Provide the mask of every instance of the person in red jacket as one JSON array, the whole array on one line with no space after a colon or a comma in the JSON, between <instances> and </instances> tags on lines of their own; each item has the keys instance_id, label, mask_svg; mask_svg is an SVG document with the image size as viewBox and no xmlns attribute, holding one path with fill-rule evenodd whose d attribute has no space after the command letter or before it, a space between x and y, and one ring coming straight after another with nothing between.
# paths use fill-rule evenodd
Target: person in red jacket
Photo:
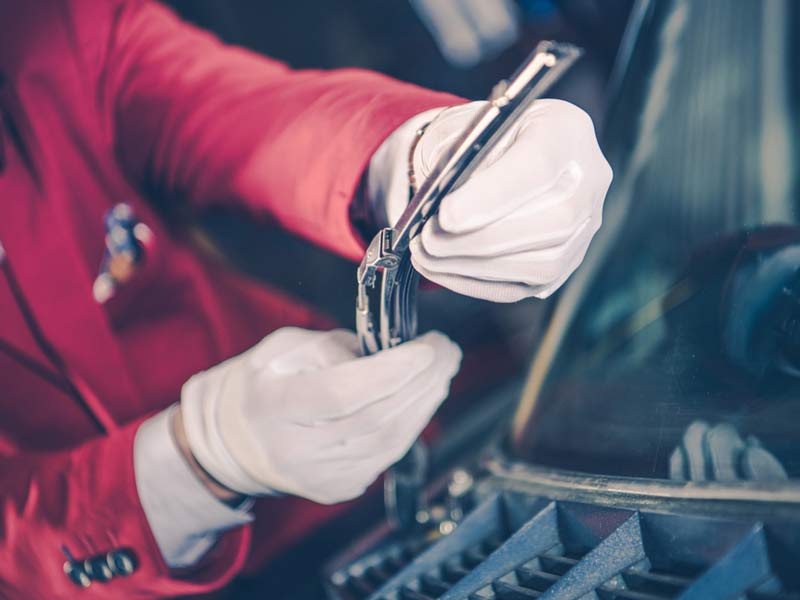
<instances>
[{"instance_id":1,"label":"person in red jacket","mask_svg":"<svg viewBox=\"0 0 800 600\"><path fill-rule=\"evenodd\" d=\"M360 357L353 336L283 294L233 274L202 258L162 213L225 206L276 219L285 228L355 261L365 248L358 230L393 222L407 202L409 159L418 183L480 105L359 70L299 71L235 47L181 22L168 9L147 0L0 0L0 508L0 595L4 598L156 598L200 593L220 588L250 561L262 561L328 514L319 507L356 497L409 447L444 398L461 359L458 347L436 331L376 356ZM480 171L447 198L411 249L415 267L432 281L469 295L504 302L551 294L579 264L599 223L611 172L597 145L591 121L582 111L562 101L536 102ZM418 128L430 124L415 144Z\"/></svg>"}]
</instances>

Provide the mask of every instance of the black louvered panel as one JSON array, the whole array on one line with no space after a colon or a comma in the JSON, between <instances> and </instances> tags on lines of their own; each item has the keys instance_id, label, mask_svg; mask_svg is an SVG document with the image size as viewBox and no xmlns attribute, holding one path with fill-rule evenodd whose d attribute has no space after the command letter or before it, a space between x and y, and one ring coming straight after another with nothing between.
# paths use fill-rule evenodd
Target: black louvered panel
<instances>
[{"instance_id":1,"label":"black louvered panel","mask_svg":"<svg viewBox=\"0 0 800 600\"><path fill-rule=\"evenodd\" d=\"M542 593L531 589L510 583L501 582L497 582L492 586L494 587L495 597L499 600L526 600L541 597Z\"/></svg>"},{"instance_id":2,"label":"black louvered panel","mask_svg":"<svg viewBox=\"0 0 800 600\"><path fill-rule=\"evenodd\" d=\"M452 584L446 581L439 576L430 574L425 574L420 579L420 587L422 591L432 596L437 597L445 593L450 588Z\"/></svg>"},{"instance_id":3,"label":"black louvered panel","mask_svg":"<svg viewBox=\"0 0 800 600\"><path fill-rule=\"evenodd\" d=\"M581 555L551 554L542 555L515 569L513 573L508 575L492 584L495 600L511 600L517 598L538 598L555 584L561 577L581 560ZM481 596L472 596L476 598L485 598L485 594Z\"/></svg>"},{"instance_id":4,"label":"black louvered panel","mask_svg":"<svg viewBox=\"0 0 800 600\"><path fill-rule=\"evenodd\" d=\"M639 559L642 552L636 542L640 539L638 518L634 512L614 509L587 510L587 506L568 503L554 503L544 509L516 532L501 550L482 566L458 589L453 589L446 600L455 600L461 592L476 600L503 600L507 598L534 598L550 593L559 586L562 578L586 567L583 563L588 561L590 570L597 572L597 552L608 554L615 553L623 562L619 565L623 568ZM555 594L560 598L565 592L561 590ZM568 586L575 585L574 577ZM608 570L608 565L602 564L602 568Z\"/></svg>"},{"instance_id":5,"label":"black louvered panel","mask_svg":"<svg viewBox=\"0 0 800 600\"><path fill-rule=\"evenodd\" d=\"M513 555L524 557L524 551L548 529L542 519L536 527L523 526L501 550L475 570L485 572L480 578L472 575L447 595L446 600L467 597L473 600L506 600L520 598L577 598L591 593L600 600L667 600L680 597L688 600L743 597L749 589L748 600L796 600L796 590L785 583L794 580L791 574L772 564L763 524L746 519L728 520L668 514L634 512L621 522L624 513L600 506L557 503L559 544L503 573L502 566L516 560ZM620 523L609 533L601 533L616 523ZM592 547L591 541L600 533L599 541Z\"/></svg>"},{"instance_id":6,"label":"black louvered panel","mask_svg":"<svg viewBox=\"0 0 800 600\"><path fill-rule=\"evenodd\" d=\"M464 567L473 568L484 561L489 555L500 547L504 542L506 538L495 535L488 537L477 546L469 548L462 553L461 559L461 563Z\"/></svg>"},{"instance_id":7,"label":"black louvered panel","mask_svg":"<svg viewBox=\"0 0 800 600\"><path fill-rule=\"evenodd\" d=\"M455 564L448 562L443 565L441 569L441 573L444 580L451 586L459 581L468 574L470 570L459 563Z\"/></svg>"},{"instance_id":8,"label":"black louvered panel","mask_svg":"<svg viewBox=\"0 0 800 600\"><path fill-rule=\"evenodd\" d=\"M535 567L524 566L517 569L516 573L519 584L531 590L535 590L541 592L545 591L555 583L559 579L560 575L547 572Z\"/></svg>"},{"instance_id":9,"label":"black louvered panel","mask_svg":"<svg viewBox=\"0 0 800 600\"><path fill-rule=\"evenodd\" d=\"M800 521L761 522L751 516L718 518L683 514L636 511L582 503L550 502L542 498L526 499L514 493L489 497L449 536L443 537L403 568L396 554L388 554L380 561L371 561L360 570L347 570L353 575L347 583L350 595L339 594L336 600L506 600L595 597L599 600L706 600L737 598L751 600L800 600Z\"/></svg>"},{"instance_id":10,"label":"black louvered panel","mask_svg":"<svg viewBox=\"0 0 800 600\"><path fill-rule=\"evenodd\" d=\"M747 594L747 600L800 600L800 589L785 585L777 576L768 579ZM792 567L796 574L800 569L800 560L797 566Z\"/></svg>"},{"instance_id":11,"label":"black louvered panel","mask_svg":"<svg viewBox=\"0 0 800 600\"><path fill-rule=\"evenodd\" d=\"M612 590L606 590L602 588L597 590L597 595L600 600L662 600L665 598L671 598L672 596L655 595L626 589Z\"/></svg>"},{"instance_id":12,"label":"black louvered panel","mask_svg":"<svg viewBox=\"0 0 800 600\"><path fill-rule=\"evenodd\" d=\"M678 575L629 569L616 576L613 581L598 588L596 592L599 600L661 600L675 598L691 584L691 578ZM549 556L545 555L515 570L516 584L500 581L494 583L495 597L499 600L514 597L510 590L525 590L529 597L537 597L549 589L571 568L579 562L579 558L560 556Z\"/></svg>"},{"instance_id":13,"label":"black louvered panel","mask_svg":"<svg viewBox=\"0 0 800 600\"><path fill-rule=\"evenodd\" d=\"M553 585L570 569L580 561L580 556L569 556L553 554L545 554L538 557L515 570L516 583L498 581L494 590L498 598L503 597L497 588L504 589L509 585L539 594L548 590Z\"/></svg>"},{"instance_id":14,"label":"black louvered panel","mask_svg":"<svg viewBox=\"0 0 800 600\"><path fill-rule=\"evenodd\" d=\"M545 572L560 576L564 574L578 563L583 556L571 556L551 555L545 554L538 558L541 568Z\"/></svg>"},{"instance_id":15,"label":"black louvered panel","mask_svg":"<svg viewBox=\"0 0 800 600\"><path fill-rule=\"evenodd\" d=\"M352 565L344 572L339 572L332 585L338 598L342 600L363 600L367 598L403 569L430 544L425 538L416 538L364 557Z\"/></svg>"},{"instance_id":16,"label":"black louvered panel","mask_svg":"<svg viewBox=\"0 0 800 600\"><path fill-rule=\"evenodd\" d=\"M691 583L694 577L683 576L679 574L663 573L655 571L643 571L630 569L622 572L621 576L627 587L629 589L659 597L675 597L685 590Z\"/></svg>"},{"instance_id":17,"label":"black louvered panel","mask_svg":"<svg viewBox=\"0 0 800 600\"><path fill-rule=\"evenodd\" d=\"M406 587L401 589L399 598L402 600L435 600L436 596L432 596L426 593L414 590L410 588Z\"/></svg>"},{"instance_id":18,"label":"black louvered panel","mask_svg":"<svg viewBox=\"0 0 800 600\"><path fill-rule=\"evenodd\" d=\"M472 600L514 600L518 598L538 598L546 592L570 569L580 561L580 557L543 555L516 569L513 576L506 576L492 584L494 596L487 594L472 594ZM595 591L599 600L663 600L676 598L692 583L692 578L673 574L628 569L615 576L611 582L599 587ZM773 596L763 596L765 600Z\"/></svg>"},{"instance_id":19,"label":"black louvered panel","mask_svg":"<svg viewBox=\"0 0 800 600\"><path fill-rule=\"evenodd\" d=\"M542 499L509 493L485 497L450 534L441 536L431 548L417 557L413 562L386 583L373 591L366 597L370 600L418 600L447 596L450 589L476 570L521 527L552 503Z\"/></svg>"},{"instance_id":20,"label":"black louvered panel","mask_svg":"<svg viewBox=\"0 0 800 600\"><path fill-rule=\"evenodd\" d=\"M466 548L456 557L452 557L429 572L425 573L401 588L400 596L401 600L419 600L436 599L443 595L455 584L465 576L473 569L485 561L487 557L504 543L503 537L493 534L475 545Z\"/></svg>"},{"instance_id":21,"label":"black louvered panel","mask_svg":"<svg viewBox=\"0 0 800 600\"><path fill-rule=\"evenodd\" d=\"M599 600L661 600L679 597L692 583L698 574L689 570L684 570L680 572L670 572L651 570L649 561L645 560L637 567L624 570L595 590Z\"/></svg>"}]
</instances>

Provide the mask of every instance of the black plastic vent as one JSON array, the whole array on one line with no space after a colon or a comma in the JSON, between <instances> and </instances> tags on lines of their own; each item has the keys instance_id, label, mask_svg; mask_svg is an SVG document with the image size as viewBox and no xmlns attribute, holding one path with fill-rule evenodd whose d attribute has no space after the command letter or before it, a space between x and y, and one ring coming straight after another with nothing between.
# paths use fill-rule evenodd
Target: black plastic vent
<instances>
[{"instance_id":1,"label":"black plastic vent","mask_svg":"<svg viewBox=\"0 0 800 600\"><path fill-rule=\"evenodd\" d=\"M341 600L363 600L367 598L384 585L394 576L402 570L430 545L430 541L424 538L415 538L396 543L382 544L380 548L367 554L351 564L345 569L337 571L330 579L330 586L335 597Z\"/></svg>"},{"instance_id":2,"label":"black plastic vent","mask_svg":"<svg viewBox=\"0 0 800 600\"><path fill-rule=\"evenodd\" d=\"M620 509L582 503L562 502L505 492L487 498L449 535L441 538L393 574L364 569L359 580L369 583L355 595L332 593L337 600L514 600L530 599L665 600L675 598L683 600L743 599L752 600L800 600L800 522L763 522L747 518L716 518Z\"/></svg>"},{"instance_id":3,"label":"black plastic vent","mask_svg":"<svg viewBox=\"0 0 800 600\"><path fill-rule=\"evenodd\" d=\"M432 600L441 596L478 566L486 560L491 553L501 546L504 540L501 536L493 535L473 546L466 548L454 558L450 558L432 571L425 573L414 579L413 583L404 585L400 590L399 597L403 600Z\"/></svg>"},{"instance_id":4,"label":"black plastic vent","mask_svg":"<svg viewBox=\"0 0 800 600\"><path fill-rule=\"evenodd\" d=\"M577 556L562 556L545 554L517 568L513 572L492 583L492 589L470 595L470 600L484 600L488 598L499 600L518 600L541 597L547 591L564 575L577 565L583 557ZM651 570L646 563L622 571L611 580L593 590L599 600L663 600L679 597L693 582L694 576L686 572L679 574Z\"/></svg>"}]
</instances>

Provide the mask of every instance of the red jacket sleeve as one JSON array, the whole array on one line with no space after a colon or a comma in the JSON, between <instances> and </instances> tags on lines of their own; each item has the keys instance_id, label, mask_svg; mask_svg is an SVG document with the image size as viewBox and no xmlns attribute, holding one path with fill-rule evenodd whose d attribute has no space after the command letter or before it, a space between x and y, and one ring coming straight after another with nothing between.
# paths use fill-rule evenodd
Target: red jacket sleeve
<instances>
[{"instance_id":1,"label":"red jacket sleeve","mask_svg":"<svg viewBox=\"0 0 800 600\"><path fill-rule=\"evenodd\" d=\"M244 562L248 548L250 532L248 527L233 531L223 537L199 570L181 575L171 572L163 561L137 497L132 455L133 440L139 421L118 431L63 452L22 455L0 459L0 504L2 508L0 523L0 598L110 599L159 598L203 592L223 584L235 575ZM131 552L136 562L136 570L127 577L116 577L106 583L93 583L86 589L79 588L64 574L63 565L66 560L63 547L76 559L82 560L121 549Z\"/></svg>"},{"instance_id":2,"label":"red jacket sleeve","mask_svg":"<svg viewBox=\"0 0 800 600\"><path fill-rule=\"evenodd\" d=\"M282 64L239 48L226 46L211 35L178 20L169 10L152 2L120 2L114 17L101 78L119 158L135 180L184 199L195 206L226 202L271 214L286 228L351 258L361 258L362 248L351 227L347 210L370 158L382 141L408 118L426 109L460 103L458 98L399 82L375 73L354 69L331 71L293 71Z\"/></svg>"}]
</instances>

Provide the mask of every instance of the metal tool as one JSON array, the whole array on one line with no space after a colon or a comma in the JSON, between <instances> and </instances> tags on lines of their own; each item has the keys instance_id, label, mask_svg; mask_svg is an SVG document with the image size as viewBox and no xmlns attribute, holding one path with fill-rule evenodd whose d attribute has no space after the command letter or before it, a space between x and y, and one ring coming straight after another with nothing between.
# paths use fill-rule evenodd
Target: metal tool
<instances>
[{"instance_id":1,"label":"metal tool","mask_svg":"<svg viewBox=\"0 0 800 600\"><path fill-rule=\"evenodd\" d=\"M416 193L394 227L382 229L372 240L358 269L358 287L356 325L362 350L366 355L390 348L415 337L417 330L416 292L419 276L412 266L408 249L411 239L419 233L428 218L435 214L443 197L468 178L477 166L530 104L545 93L581 55L582 51L573 45L547 41L540 44L510 79L499 82L494 88L485 106L440 160ZM425 480L426 466L423 457L427 454L419 446L412 449L387 475L385 493L387 516L399 526L408 527L415 523L420 504L419 491Z\"/></svg>"}]
</instances>

